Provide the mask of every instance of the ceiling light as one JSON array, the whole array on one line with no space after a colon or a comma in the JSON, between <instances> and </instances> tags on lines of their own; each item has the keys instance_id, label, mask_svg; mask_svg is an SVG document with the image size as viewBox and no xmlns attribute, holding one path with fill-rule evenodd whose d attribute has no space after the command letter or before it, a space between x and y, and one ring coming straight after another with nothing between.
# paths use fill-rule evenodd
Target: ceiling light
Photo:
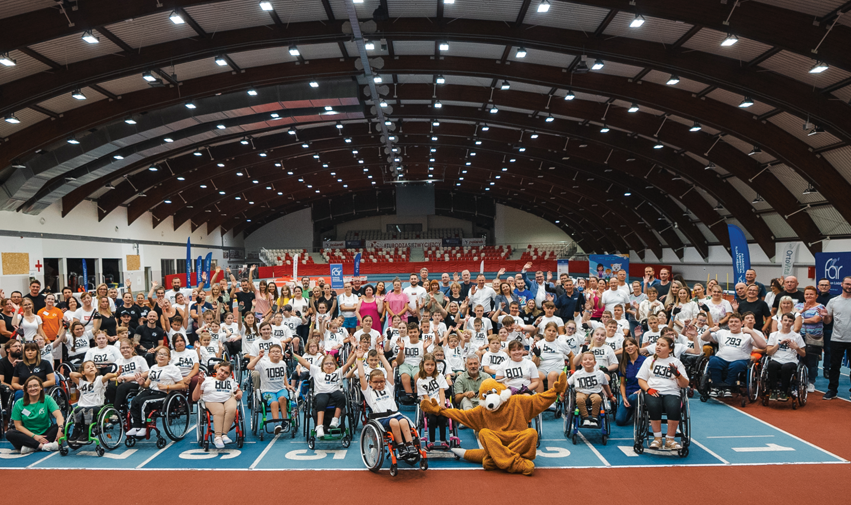
<instances>
[{"instance_id":1,"label":"ceiling light","mask_svg":"<svg viewBox=\"0 0 851 505\"><path fill-rule=\"evenodd\" d=\"M517 51L516 49L515 57L519 59L521 58L525 58L527 54L527 53L526 49L522 47L518 47Z\"/></svg>"},{"instance_id":2,"label":"ceiling light","mask_svg":"<svg viewBox=\"0 0 851 505\"><path fill-rule=\"evenodd\" d=\"M113 157L114 159L119 160L123 160L124 158L123 156L119 154L115 154Z\"/></svg>"},{"instance_id":3,"label":"ceiling light","mask_svg":"<svg viewBox=\"0 0 851 505\"><path fill-rule=\"evenodd\" d=\"M634 113L640 110L638 104L634 103L629 107L628 112L630 113Z\"/></svg>"},{"instance_id":4,"label":"ceiling light","mask_svg":"<svg viewBox=\"0 0 851 505\"><path fill-rule=\"evenodd\" d=\"M185 181L185 177L181 176L179 176L178 175L177 180L183 182L181 181Z\"/></svg>"},{"instance_id":5,"label":"ceiling light","mask_svg":"<svg viewBox=\"0 0 851 505\"><path fill-rule=\"evenodd\" d=\"M813 186L812 184L808 184L807 188L806 188L802 194L805 195L807 195L812 194L817 192Z\"/></svg>"},{"instance_id":6,"label":"ceiling light","mask_svg":"<svg viewBox=\"0 0 851 505\"><path fill-rule=\"evenodd\" d=\"M701 130L702 128L700 124L698 122L694 122L693 126L689 128L689 131L692 132L696 132Z\"/></svg>"},{"instance_id":7,"label":"ceiling light","mask_svg":"<svg viewBox=\"0 0 851 505\"><path fill-rule=\"evenodd\" d=\"M73 137L69 137L67 140L68 145L69 144L76 145L80 144L79 140Z\"/></svg>"},{"instance_id":8,"label":"ceiling light","mask_svg":"<svg viewBox=\"0 0 851 505\"><path fill-rule=\"evenodd\" d=\"M605 123L600 130L601 133L607 133L611 130L610 129Z\"/></svg>"},{"instance_id":9,"label":"ceiling light","mask_svg":"<svg viewBox=\"0 0 851 505\"><path fill-rule=\"evenodd\" d=\"M344 139L345 143L352 143L352 139L350 138L346 138Z\"/></svg>"},{"instance_id":10,"label":"ceiling light","mask_svg":"<svg viewBox=\"0 0 851 505\"><path fill-rule=\"evenodd\" d=\"M752 150L748 153L749 156L753 156L753 155L762 153L761 149L757 146L753 146Z\"/></svg>"},{"instance_id":11,"label":"ceiling light","mask_svg":"<svg viewBox=\"0 0 851 505\"><path fill-rule=\"evenodd\" d=\"M255 184L259 184L259 180L252 180L252 183Z\"/></svg>"},{"instance_id":12,"label":"ceiling light","mask_svg":"<svg viewBox=\"0 0 851 505\"><path fill-rule=\"evenodd\" d=\"M317 88L319 87L319 83L316 81L310 81L309 85L313 88Z\"/></svg>"},{"instance_id":13,"label":"ceiling light","mask_svg":"<svg viewBox=\"0 0 851 505\"><path fill-rule=\"evenodd\" d=\"M275 119L279 119L280 117L279 113L276 113L274 112L270 114L271 118Z\"/></svg>"},{"instance_id":14,"label":"ceiling light","mask_svg":"<svg viewBox=\"0 0 851 505\"><path fill-rule=\"evenodd\" d=\"M302 147L306 149L307 148L309 147L309 143L306 142L302 144Z\"/></svg>"},{"instance_id":15,"label":"ceiling light","mask_svg":"<svg viewBox=\"0 0 851 505\"><path fill-rule=\"evenodd\" d=\"M503 90L509 90L510 88L510 83L506 80L504 80L501 85L500 89Z\"/></svg>"},{"instance_id":16,"label":"ceiling light","mask_svg":"<svg viewBox=\"0 0 851 505\"><path fill-rule=\"evenodd\" d=\"M735 35L728 33L726 37L722 40L721 45L723 47L728 47L733 45L737 43L739 39Z\"/></svg>"},{"instance_id":17,"label":"ceiling light","mask_svg":"<svg viewBox=\"0 0 851 505\"><path fill-rule=\"evenodd\" d=\"M222 130L227 128L226 126L222 124L218 124L217 126L217 130L218 129Z\"/></svg>"},{"instance_id":18,"label":"ceiling light","mask_svg":"<svg viewBox=\"0 0 851 505\"><path fill-rule=\"evenodd\" d=\"M593 70L599 70L603 68L605 64L602 59L596 59L594 63L591 68Z\"/></svg>"},{"instance_id":19,"label":"ceiling light","mask_svg":"<svg viewBox=\"0 0 851 505\"><path fill-rule=\"evenodd\" d=\"M436 136L432 136L431 139L433 141L437 141L438 139L438 137Z\"/></svg>"},{"instance_id":20,"label":"ceiling light","mask_svg":"<svg viewBox=\"0 0 851 505\"><path fill-rule=\"evenodd\" d=\"M277 194L278 196L282 196L283 194L283 192L278 192Z\"/></svg>"},{"instance_id":21,"label":"ceiling light","mask_svg":"<svg viewBox=\"0 0 851 505\"><path fill-rule=\"evenodd\" d=\"M389 105L388 104L385 99L381 99L379 103L379 106L383 108L385 108Z\"/></svg>"},{"instance_id":22,"label":"ceiling light","mask_svg":"<svg viewBox=\"0 0 851 505\"><path fill-rule=\"evenodd\" d=\"M625 191L624 196L629 197L627 196L631 196L631 192L626 192Z\"/></svg>"},{"instance_id":23,"label":"ceiling light","mask_svg":"<svg viewBox=\"0 0 851 505\"><path fill-rule=\"evenodd\" d=\"M127 124L132 125L138 124L132 116L129 117L128 117L123 121Z\"/></svg>"},{"instance_id":24,"label":"ceiling light","mask_svg":"<svg viewBox=\"0 0 851 505\"><path fill-rule=\"evenodd\" d=\"M631 22L629 26L632 28L636 28L640 27L645 23L645 19L643 16L639 15L636 14L634 18Z\"/></svg>"},{"instance_id":25,"label":"ceiling light","mask_svg":"<svg viewBox=\"0 0 851 505\"><path fill-rule=\"evenodd\" d=\"M153 82L157 80L157 78L149 71L142 73L142 75L143 79L148 82Z\"/></svg>"},{"instance_id":26,"label":"ceiling light","mask_svg":"<svg viewBox=\"0 0 851 505\"><path fill-rule=\"evenodd\" d=\"M343 125L342 123L338 121L335 125L337 129L343 129Z\"/></svg>"},{"instance_id":27,"label":"ceiling light","mask_svg":"<svg viewBox=\"0 0 851 505\"><path fill-rule=\"evenodd\" d=\"M224 56L217 56L215 59L216 64L219 66L226 66L229 64L228 63Z\"/></svg>"},{"instance_id":28,"label":"ceiling light","mask_svg":"<svg viewBox=\"0 0 851 505\"><path fill-rule=\"evenodd\" d=\"M676 75L672 74L666 83L667 85L672 86L677 84L680 82L680 78Z\"/></svg>"},{"instance_id":29,"label":"ceiling light","mask_svg":"<svg viewBox=\"0 0 851 505\"><path fill-rule=\"evenodd\" d=\"M241 200L241 197L240 196L236 196L235 199L236 200Z\"/></svg>"},{"instance_id":30,"label":"ceiling light","mask_svg":"<svg viewBox=\"0 0 851 505\"><path fill-rule=\"evenodd\" d=\"M481 128L482 131L487 131L489 130L489 126L487 124L483 124Z\"/></svg>"},{"instance_id":31,"label":"ceiling light","mask_svg":"<svg viewBox=\"0 0 851 505\"><path fill-rule=\"evenodd\" d=\"M494 114L498 112L498 108L495 104L491 103L490 106L489 112L492 114Z\"/></svg>"},{"instance_id":32,"label":"ceiling light","mask_svg":"<svg viewBox=\"0 0 851 505\"><path fill-rule=\"evenodd\" d=\"M750 203L755 204L756 204L764 201L764 197L763 199L757 192L755 199Z\"/></svg>"},{"instance_id":33,"label":"ceiling light","mask_svg":"<svg viewBox=\"0 0 851 505\"><path fill-rule=\"evenodd\" d=\"M705 170L713 170L717 167L716 166L714 163L710 162L706 167L705 165Z\"/></svg>"},{"instance_id":34,"label":"ceiling light","mask_svg":"<svg viewBox=\"0 0 851 505\"><path fill-rule=\"evenodd\" d=\"M368 50L374 50L375 48L374 42L370 41L365 41L365 49Z\"/></svg>"},{"instance_id":35,"label":"ceiling light","mask_svg":"<svg viewBox=\"0 0 851 505\"><path fill-rule=\"evenodd\" d=\"M536 132L532 132L532 134L530 136L531 139L537 139L539 136L540 135Z\"/></svg>"},{"instance_id":36,"label":"ceiling light","mask_svg":"<svg viewBox=\"0 0 851 505\"><path fill-rule=\"evenodd\" d=\"M319 159L320 157L320 155L318 154L314 154L313 157L315 159Z\"/></svg>"},{"instance_id":37,"label":"ceiling light","mask_svg":"<svg viewBox=\"0 0 851 505\"><path fill-rule=\"evenodd\" d=\"M455 0L443 0L443 3L446 4L454 4L455 2Z\"/></svg>"},{"instance_id":38,"label":"ceiling light","mask_svg":"<svg viewBox=\"0 0 851 505\"><path fill-rule=\"evenodd\" d=\"M196 109L197 107L192 101L185 103L185 107L189 109Z\"/></svg>"},{"instance_id":39,"label":"ceiling light","mask_svg":"<svg viewBox=\"0 0 851 505\"><path fill-rule=\"evenodd\" d=\"M542 2L538 5L537 12L540 13L547 13L550 7L550 1L548 0L542 0Z\"/></svg>"},{"instance_id":40,"label":"ceiling light","mask_svg":"<svg viewBox=\"0 0 851 505\"><path fill-rule=\"evenodd\" d=\"M75 89L72 93L72 97L78 100L85 100L86 96L84 95L80 89Z\"/></svg>"},{"instance_id":41,"label":"ceiling light","mask_svg":"<svg viewBox=\"0 0 851 505\"><path fill-rule=\"evenodd\" d=\"M248 145L250 142L246 136L245 138L241 139L240 142L243 145Z\"/></svg>"},{"instance_id":42,"label":"ceiling light","mask_svg":"<svg viewBox=\"0 0 851 505\"><path fill-rule=\"evenodd\" d=\"M503 167L502 170L503 172L507 172L508 171L507 167Z\"/></svg>"},{"instance_id":43,"label":"ceiling light","mask_svg":"<svg viewBox=\"0 0 851 505\"><path fill-rule=\"evenodd\" d=\"M374 82L377 83L382 83L383 81L383 80L380 74L375 74L373 78Z\"/></svg>"},{"instance_id":44,"label":"ceiling light","mask_svg":"<svg viewBox=\"0 0 851 505\"><path fill-rule=\"evenodd\" d=\"M261 157L267 157L267 153L265 152L261 152L257 154Z\"/></svg>"},{"instance_id":45,"label":"ceiling light","mask_svg":"<svg viewBox=\"0 0 851 505\"><path fill-rule=\"evenodd\" d=\"M550 114L545 118L545 122L549 123L554 122L555 118Z\"/></svg>"},{"instance_id":46,"label":"ceiling light","mask_svg":"<svg viewBox=\"0 0 851 505\"><path fill-rule=\"evenodd\" d=\"M659 150L657 149L661 149L665 146L662 143L658 142L653 146L653 148Z\"/></svg>"},{"instance_id":47,"label":"ceiling light","mask_svg":"<svg viewBox=\"0 0 851 505\"><path fill-rule=\"evenodd\" d=\"M572 90L568 90L566 96L565 94L564 100L569 101L570 101L575 99L575 96Z\"/></svg>"},{"instance_id":48,"label":"ceiling light","mask_svg":"<svg viewBox=\"0 0 851 505\"><path fill-rule=\"evenodd\" d=\"M829 68L828 64L823 62L817 61L813 67L809 70L809 73L813 74L817 74L821 73L825 71Z\"/></svg>"},{"instance_id":49,"label":"ceiling light","mask_svg":"<svg viewBox=\"0 0 851 505\"><path fill-rule=\"evenodd\" d=\"M521 153L526 151L526 148L524 146L520 146L518 149L519 153L520 151Z\"/></svg>"},{"instance_id":50,"label":"ceiling light","mask_svg":"<svg viewBox=\"0 0 851 505\"><path fill-rule=\"evenodd\" d=\"M175 25L184 24L184 20L180 14L176 9L175 11L174 11L170 14L169 18Z\"/></svg>"},{"instance_id":51,"label":"ceiling light","mask_svg":"<svg viewBox=\"0 0 851 505\"><path fill-rule=\"evenodd\" d=\"M0 53L0 64L1 64L8 67L15 66L16 64L16 60L11 59L8 52L6 53Z\"/></svg>"},{"instance_id":52,"label":"ceiling light","mask_svg":"<svg viewBox=\"0 0 851 505\"><path fill-rule=\"evenodd\" d=\"M288 129L287 132L290 135L296 135L296 130L292 129Z\"/></svg>"},{"instance_id":53,"label":"ceiling light","mask_svg":"<svg viewBox=\"0 0 851 505\"><path fill-rule=\"evenodd\" d=\"M223 190L219 190L221 191L217 192L221 195L225 195L227 193Z\"/></svg>"},{"instance_id":54,"label":"ceiling light","mask_svg":"<svg viewBox=\"0 0 851 505\"><path fill-rule=\"evenodd\" d=\"M448 51L449 49L449 43L446 41L441 41L439 44L439 50L442 51Z\"/></svg>"},{"instance_id":55,"label":"ceiling light","mask_svg":"<svg viewBox=\"0 0 851 505\"><path fill-rule=\"evenodd\" d=\"M388 118L389 119L385 119L384 123L386 126L390 126L392 123L392 121Z\"/></svg>"},{"instance_id":56,"label":"ceiling light","mask_svg":"<svg viewBox=\"0 0 851 505\"><path fill-rule=\"evenodd\" d=\"M482 143L482 141L478 139L475 141L475 145L481 145Z\"/></svg>"},{"instance_id":57,"label":"ceiling light","mask_svg":"<svg viewBox=\"0 0 851 505\"><path fill-rule=\"evenodd\" d=\"M442 103L438 100L434 103L433 107L436 108L442 108Z\"/></svg>"},{"instance_id":58,"label":"ceiling light","mask_svg":"<svg viewBox=\"0 0 851 505\"><path fill-rule=\"evenodd\" d=\"M200 186L201 189L206 189L207 187L208 186L203 184L201 185Z\"/></svg>"},{"instance_id":59,"label":"ceiling light","mask_svg":"<svg viewBox=\"0 0 851 505\"><path fill-rule=\"evenodd\" d=\"M267 1L261 1L259 4L260 8L264 11L272 11L273 9L271 2Z\"/></svg>"},{"instance_id":60,"label":"ceiling light","mask_svg":"<svg viewBox=\"0 0 851 505\"><path fill-rule=\"evenodd\" d=\"M202 156L202 152L200 151L197 151L193 152L193 154L194 156L198 157Z\"/></svg>"},{"instance_id":61,"label":"ceiling light","mask_svg":"<svg viewBox=\"0 0 851 505\"><path fill-rule=\"evenodd\" d=\"M173 139L169 137L166 137L162 140L166 143L173 143L174 141Z\"/></svg>"},{"instance_id":62,"label":"ceiling light","mask_svg":"<svg viewBox=\"0 0 851 505\"><path fill-rule=\"evenodd\" d=\"M92 30L86 30L82 36L82 40L90 44L95 44L99 43L99 38L93 35L93 34Z\"/></svg>"},{"instance_id":63,"label":"ceiling light","mask_svg":"<svg viewBox=\"0 0 851 505\"><path fill-rule=\"evenodd\" d=\"M290 55L293 56L300 56L300 52L297 46L293 44L289 46L288 50Z\"/></svg>"},{"instance_id":64,"label":"ceiling light","mask_svg":"<svg viewBox=\"0 0 851 505\"><path fill-rule=\"evenodd\" d=\"M743 101L737 106L740 108L746 108L751 107L754 103L753 99L749 97L744 97Z\"/></svg>"},{"instance_id":65,"label":"ceiling light","mask_svg":"<svg viewBox=\"0 0 851 505\"><path fill-rule=\"evenodd\" d=\"M436 79L436 83L439 84L443 84L445 83L445 79L444 76L440 75L438 75Z\"/></svg>"},{"instance_id":66,"label":"ceiling light","mask_svg":"<svg viewBox=\"0 0 851 505\"><path fill-rule=\"evenodd\" d=\"M816 135L823 132L824 132L824 130L821 126L815 125L811 131L806 135L811 136Z\"/></svg>"},{"instance_id":67,"label":"ceiling light","mask_svg":"<svg viewBox=\"0 0 851 505\"><path fill-rule=\"evenodd\" d=\"M162 202L166 204L171 204L172 202L173 201L167 199Z\"/></svg>"},{"instance_id":68,"label":"ceiling light","mask_svg":"<svg viewBox=\"0 0 851 505\"><path fill-rule=\"evenodd\" d=\"M223 163L217 163L217 166L219 167L223 167L226 165Z\"/></svg>"}]
</instances>

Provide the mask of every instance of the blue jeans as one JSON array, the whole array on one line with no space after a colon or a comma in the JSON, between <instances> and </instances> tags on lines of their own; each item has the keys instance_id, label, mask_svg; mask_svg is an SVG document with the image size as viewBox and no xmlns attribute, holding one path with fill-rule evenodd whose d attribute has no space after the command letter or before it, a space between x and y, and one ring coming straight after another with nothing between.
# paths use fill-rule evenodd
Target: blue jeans
<instances>
[{"instance_id":1,"label":"blue jeans","mask_svg":"<svg viewBox=\"0 0 851 505\"><path fill-rule=\"evenodd\" d=\"M630 423L636 407L639 392L638 391L628 395L627 400L631 406L627 407L622 403L621 403L616 412L615 421L616 425L621 426L625 426Z\"/></svg>"},{"instance_id":2,"label":"blue jeans","mask_svg":"<svg viewBox=\"0 0 851 505\"><path fill-rule=\"evenodd\" d=\"M716 356L712 356L709 361L708 368L712 382L715 384L723 383L726 376L727 383L731 384L735 382L739 376L747 370L749 363L749 359L740 360L729 362Z\"/></svg>"}]
</instances>

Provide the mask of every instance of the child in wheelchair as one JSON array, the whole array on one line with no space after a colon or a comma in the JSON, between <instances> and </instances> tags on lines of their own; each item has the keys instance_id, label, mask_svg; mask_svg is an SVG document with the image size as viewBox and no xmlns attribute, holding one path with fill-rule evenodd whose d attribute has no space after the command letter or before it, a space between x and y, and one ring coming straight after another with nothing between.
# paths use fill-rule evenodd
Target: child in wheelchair
<instances>
[{"instance_id":1,"label":"child in wheelchair","mask_svg":"<svg viewBox=\"0 0 851 505\"><path fill-rule=\"evenodd\" d=\"M607 375L608 382L611 383L613 375L616 373L619 363L617 357L611 347L606 344L606 330L601 326L594 329L590 339L590 343L582 346L580 354L574 360L575 365L581 365L581 357L584 352L591 352L595 356L596 364L602 372Z\"/></svg>"},{"instance_id":2,"label":"child in wheelchair","mask_svg":"<svg viewBox=\"0 0 851 505\"><path fill-rule=\"evenodd\" d=\"M197 385L193 392L192 399L195 403L203 399L206 409L212 414L215 434L214 444L217 449L223 449L227 443L233 443L227 434L233 424L237 410L237 403L242 399L242 392L237 381L232 376L233 368L230 362L223 362L217 365L214 376L209 376Z\"/></svg>"},{"instance_id":3,"label":"child in wheelchair","mask_svg":"<svg viewBox=\"0 0 851 505\"><path fill-rule=\"evenodd\" d=\"M445 377L437 371L437 363L433 354L429 353L424 355L419 365L419 371L416 377L417 393L419 401L434 399L438 400L439 405L446 405L446 399L445 391L448 387ZM449 445L446 436L448 418L431 414L427 414L426 419L428 425L429 437L428 449L430 450L435 447L435 437L436 427L440 430L439 448L448 449Z\"/></svg>"},{"instance_id":4,"label":"child in wheelchair","mask_svg":"<svg viewBox=\"0 0 851 505\"><path fill-rule=\"evenodd\" d=\"M593 352L585 351L577 357L581 368L572 373L568 379L568 386L575 388L576 405L579 410L582 427L595 427L599 416L603 399L603 391L611 401L614 397L610 388L607 375L597 367L596 358ZM591 412L589 417L587 402L591 402Z\"/></svg>"},{"instance_id":5,"label":"child in wheelchair","mask_svg":"<svg viewBox=\"0 0 851 505\"><path fill-rule=\"evenodd\" d=\"M539 377L538 369L532 361L533 360L524 358L525 351L523 343L514 339L508 346L508 351L509 359L504 361L496 366L494 376L495 380L502 382L511 390L512 394L532 394L535 392L543 392L543 384Z\"/></svg>"},{"instance_id":6,"label":"child in wheelchair","mask_svg":"<svg viewBox=\"0 0 851 505\"><path fill-rule=\"evenodd\" d=\"M286 412L290 397L290 393L295 393L294 388L287 383L287 367L283 359L283 347L278 344L273 344L269 349L267 359L265 351L261 348L258 353L248 364L248 370L259 372L260 382L259 389L262 401L270 406L273 421L278 421L275 427L275 435L279 434L284 428L280 413Z\"/></svg>"},{"instance_id":7,"label":"child in wheelchair","mask_svg":"<svg viewBox=\"0 0 851 505\"><path fill-rule=\"evenodd\" d=\"M299 385L302 384L306 385L310 375L309 366L320 363L324 355L321 350L318 339L309 339L305 348L305 354L300 357L308 364L302 367L299 360L299 365L295 369L291 378L291 386L300 390Z\"/></svg>"},{"instance_id":8,"label":"child in wheelchair","mask_svg":"<svg viewBox=\"0 0 851 505\"><path fill-rule=\"evenodd\" d=\"M764 349L766 346L766 342L761 332L748 327L744 325L744 316L738 313L733 313L729 318L727 323L730 330L721 330L717 325L703 333L702 340L708 342L714 342L718 344L718 352L710 358L708 367L711 383L710 397L718 397L721 389L726 389L731 396L730 388L743 388L739 378L744 375L749 365L753 348ZM730 384L724 383L725 379Z\"/></svg>"},{"instance_id":9,"label":"child in wheelchair","mask_svg":"<svg viewBox=\"0 0 851 505\"><path fill-rule=\"evenodd\" d=\"M768 339L766 353L771 358L767 367L767 383L764 388L770 392L769 400L788 401L790 394L797 394L791 387L792 378L797 370L800 357L806 357L806 343L799 333L791 331L796 319L794 313L784 313L782 317L779 331L772 333ZM779 381L780 386L778 391L777 385Z\"/></svg>"},{"instance_id":10,"label":"child in wheelchair","mask_svg":"<svg viewBox=\"0 0 851 505\"><path fill-rule=\"evenodd\" d=\"M73 421L76 431L70 435L69 442L84 443L89 441L90 426L95 419L96 414L104 404L106 383L116 377L117 373L108 373L98 377L98 369L94 361L89 360L82 363L82 373L72 372L70 377L76 385L79 397L76 407L73 413Z\"/></svg>"},{"instance_id":11,"label":"child in wheelchair","mask_svg":"<svg viewBox=\"0 0 851 505\"><path fill-rule=\"evenodd\" d=\"M644 361L636 376L640 387L645 393L644 401L649 413L650 423L654 438L650 445L651 449L679 450L683 447L676 439L676 433L681 415L681 389L686 387L689 382L684 366L673 354L674 348L674 339L664 334L657 340L652 358ZM663 444L661 428L661 422L663 411L667 417L667 432L666 439Z\"/></svg>"},{"instance_id":12,"label":"child in wheelchair","mask_svg":"<svg viewBox=\"0 0 851 505\"><path fill-rule=\"evenodd\" d=\"M534 356L532 360L538 367L539 375L546 380L548 385L554 384L562 371L565 367L565 362L573 363L574 355L569 345L564 341L558 339L558 326L556 322L550 322L546 324L544 331L544 339L539 341L533 346L532 351Z\"/></svg>"},{"instance_id":13,"label":"child in wheelchair","mask_svg":"<svg viewBox=\"0 0 851 505\"><path fill-rule=\"evenodd\" d=\"M326 409L332 404L336 406L329 428L335 429L340 427L340 421L346 405L346 399L342 389L342 379L346 370L346 365L342 368L338 368L335 356L327 354L323 357L319 366L310 363L303 357L296 354L294 356L302 367L308 369L314 385L314 403L316 415L316 439L325 437L324 424Z\"/></svg>"},{"instance_id":14,"label":"child in wheelchair","mask_svg":"<svg viewBox=\"0 0 851 505\"><path fill-rule=\"evenodd\" d=\"M356 353L360 359L356 359L357 367L357 373L364 398L371 411L370 418L376 420L386 430L391 431L400 458L406 460L419 460L420 454L414 445L412 433L412 423L407 417L398 412L398 408L394 400L394 389L393 374L382 373L379 368L368 372L363 365L363 349L357 349Z\"/></svg>"}]
</instances>

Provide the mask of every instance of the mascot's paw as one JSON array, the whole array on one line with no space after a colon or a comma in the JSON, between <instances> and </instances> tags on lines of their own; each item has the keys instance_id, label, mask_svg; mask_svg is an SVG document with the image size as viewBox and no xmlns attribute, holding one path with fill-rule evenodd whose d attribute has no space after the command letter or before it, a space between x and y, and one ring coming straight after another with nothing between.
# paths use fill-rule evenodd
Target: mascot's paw
<instances>
[{"instance_id":1,"label":"mascot's paw","mask_svg":"<svg viewBox=\"0 0 851 505\"><path fill-rule=\"evenodd\" d=\"M463 459L467 451L466 449L458 448L450 448L451 452L457 457Z\"/></svg>"},{"instance_id":2,"label":"mascot's paw","mask_svg":"<svg viewBox=\"0 0 851 505\"><path fill-rule=\"evenodd\" d=\"M441 409L436 399L432 399L428 400L422 400L420 407L424 413L429 414L436 415L440 413Z\"/></svg>"},{"instance_id":3,"label":"mascot's paw","mask_svg":"<svg viewBox=\"0 0 851 505\"><path fill-rule=\"evenodd\" d=\"M520 473L526 476L531 476L534 474L535 466L533 462L529 460L523 460L523 465L522 469Z\"/></svg>"},{"instance_id":4,"label":"mascot's paw","mask_svg":"<svg viewBox=\"0 0 851 505\"><path fill-rule=\"evenodd\" d=\"M567 384L567 376L563 371L559 376L553 387L559 394L563 394L565 392Z\"/></svg>"}]
</instances>

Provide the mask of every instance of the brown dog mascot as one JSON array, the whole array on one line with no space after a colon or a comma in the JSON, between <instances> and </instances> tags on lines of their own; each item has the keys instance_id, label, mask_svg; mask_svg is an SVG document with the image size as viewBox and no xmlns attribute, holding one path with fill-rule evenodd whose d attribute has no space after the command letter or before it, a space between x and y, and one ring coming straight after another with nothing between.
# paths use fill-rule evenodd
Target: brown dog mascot
<instances>
[{"instance_id":1,"label":"brown dog mascot","mask_svg":"<svg viewBox=\"0 0 851 505\"><path fill-rule=\"evenodd\" d=\"M421 409L426 413L444 416L477 431L481 449L469 450L453 449L453 451L468 461L481 464L485 470L502 470L512 473L521 473L525 475L533 475L535 467L533 461L536 456L537 434L536 430L528 426L529 422L549 407L566 388L567 382L567 375L562 373L550 389L543 393L534 395L514 395L502 384L493 379L484 380L479 389L480 406L470 410L449 409L439 406L435 400L421 402Z\"/></svg>"}]
</instances>

